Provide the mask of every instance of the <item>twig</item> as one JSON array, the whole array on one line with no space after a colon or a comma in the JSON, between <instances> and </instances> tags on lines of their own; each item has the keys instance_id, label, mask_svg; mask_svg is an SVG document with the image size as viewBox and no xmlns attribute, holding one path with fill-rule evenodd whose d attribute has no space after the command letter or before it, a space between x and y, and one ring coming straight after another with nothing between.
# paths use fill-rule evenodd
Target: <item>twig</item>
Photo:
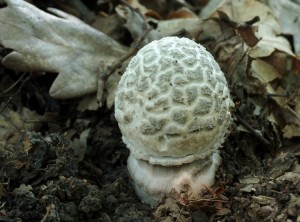
<instances>
[{"instance_id":1,"label":"twig","mask_svg":"<svg viewBox=\"0 0 300 222\"><path fill-rule=\"evenodd\" d=\"M287 97L292 95L292 93L290 92L288 92L283 94L279 94L273 93L275 94L269 93L266 94L268 98L269 97Z\"/></svg>"},{"instance_id":2,"label":"twig","mask_svg":"<svg viewBox=\"0 0 300 222\"><path fill-rule=\"evenodd\" d=\"M23 73L21 77L9 87L0 94L0 97L9 97L8 100L5 104L0 111L1 114L5 109L6 109L8 105L16 94L19 93L25 82L26 82L30 79L31 75L31 74L27 77L26 77L18 88L16 92L12 95L9 96L5 95L5 96L3 95L7 93L11 90L22 80L26 73Z\"/></svg>"},{"instance_id":3,"label":"twig","mask_svg":"<svg viewBox=\"0 0 300 222\"><path fill-rule=\"evenodd\" d=\"M16 81L9 87L5 90L4 90L2 94L1 92L1 95L5 94L11 90L13 88L22 80L25 75L25 73L23 73L20 78Z\"/></svg>"},{"instance_id":4,"label":"twig","mask_svg":"<svg viewBox=\"0 0 300 222\"><path fill-rule=\"evenodd\" d=\"M7 107L10 102L11 102L12 98L13 97L9 97L9 99L8 100L0 111L1 114Z\"/></svg>"},{"instance_id":5,"label":"twig","mask_svg":"<svg viewBox=\"0 0 300 222\"><path fill-rule=\"evenodd\" d=\"M203 198L199 198L201 199L194 200L190 200L191 203L195 203L204 201L211 202L223 202L224 203L228 202L228 200L216 199L211 199Z\"/></svg>"},{"instance_id":6,"label":"twig","mask_svg":"<svg viewBox=\"0 0 300 222\"><path fill-rule=\"evenodd\" d=\"M261 133L260 133L256 130L243 119L238 115L235 115L235 116L240 123L249 131L254 134L257 138L265 144L268 145L270 144L269 141L262 136Z\"/></svg>"},{"instance_id":7,"label":"twig","mask_svg":"<svg viewBox=\"0 0 300 222\"><path fill-rule=\"evenodd\" d=\"M111 65L108 65L103 73L99 73L98 84L97 97L97 101L99 105L99 107L102 107L103 104L102 103L103 98L104 86L109 76L115 72L116 70L117 69L122 66L123 62L124 62L132 56L137 53L138 50L141 46L142 41L143 42L147 35L152 29L153 28L148 28L143 34L133 46L128 53L123 56L118 60Z\"/></svg>"},{"instance_id":8,"label":"twig","mask_svg":"<svg viewBox=\"0 0 300 222\"><path fill-rule=\"evenodd\" d=\"M130 5L127 1L123 0L119 0L120 2L134 12L139 16L140 16L143 21L143 30L145 30L141 37L137 40L135 44L133 44L131 49L128 53L112 64L106 67L106 68L103 72L99 72L98 83L98 87L96 99L99 105L99 107L103 107L102 106L104 87L106 82L109 76L113 74L115 70L122 66L123 62L124 62L136 53L141 46L141 44L144 40L145 38L152 29L148 24L145 17L138 8L135 8Z\"/></svg>"},{"instance_id":9,"label":"twig","mask_svg":"<svg viewBox=\"0 0 300 222\"><path fill-rule=\"evenodd\" d=\"M128 2L124 0L120 0L121 3L125 5L130 9L139 15L142 19L143 21L144 19L144 25L147 30L147 28L148 22L147 24L146 19L145 17L138 8L135 8L131 6Z\"/></svg>"}]
</instances>

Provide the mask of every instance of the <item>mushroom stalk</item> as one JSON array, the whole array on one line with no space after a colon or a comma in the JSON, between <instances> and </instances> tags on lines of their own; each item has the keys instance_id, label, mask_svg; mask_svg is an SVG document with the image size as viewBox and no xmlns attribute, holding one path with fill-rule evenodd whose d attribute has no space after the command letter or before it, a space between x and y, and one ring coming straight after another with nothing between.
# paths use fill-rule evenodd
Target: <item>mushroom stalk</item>
<instances>
[{"instance_id":1,"label":"mushroom stalk","mask_svg":"<svg viewBox=\"0 0 300 222\"><path fill-rule=\"evenodd\" d=\"M173 191L180 195L184 195L193 199L197 199L201 197L202 192L205 188L213 185L215 180L215 173L221 162L220 154L216 151L208 160L197 160L191 163L184 164L179 166L164 166L153 164L151 164L147 161L136 159L131 153L128 159L128 170L131 177L133 179L136 192L140 198L144 202L154 206L161 200L163 194L167 194Z\"/></svg>"}]
</instances>

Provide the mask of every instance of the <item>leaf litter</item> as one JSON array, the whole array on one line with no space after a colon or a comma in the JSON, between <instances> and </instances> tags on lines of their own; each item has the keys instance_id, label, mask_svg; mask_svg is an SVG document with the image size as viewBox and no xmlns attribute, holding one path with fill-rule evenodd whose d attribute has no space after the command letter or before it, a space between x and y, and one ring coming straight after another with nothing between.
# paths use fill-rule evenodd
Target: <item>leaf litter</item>
<instances>
[{"instance_id":1,"label":"leaf litter","mask_svg":"<svg viewBox=\"0 0 300 222\"><path fill-rule=\"evenodd\" d=\"M0 69L0 176L0 219L4 221L300 221L300 215L300 151L300 105L299 32L294 11L300 4L292 0L281 9L282 1L249 1L210 1L206 6L205 1L173 1L167 2L138 0L122 1L68 1L59 3L50 1L44 8L38 9L39 1L33 1L34 5L20 0L5 0L0 9L0 56L2 65ZM130 58L142 46L152 41L170 35L186 36L202 44L214 55L226 75L236 107L233 111L234 122L230 130L231 134L221 149L222 164L217 174L217 182L214 187L208 187L202 200L192 200L183 194L171 193L164 198L159 206L153 209L139 201L135 194L126 169L126 162L129 152L121 141L121 136L114 118L112 108L116 86ZM79 20L75 15L87 22L90 26ZM290 13L286 12L288 7L293 8ZM294 41L285 37L293 35ZM54 6L59 9L50 8L46 11L42 10Z\"/></svg>"}]
</instances>

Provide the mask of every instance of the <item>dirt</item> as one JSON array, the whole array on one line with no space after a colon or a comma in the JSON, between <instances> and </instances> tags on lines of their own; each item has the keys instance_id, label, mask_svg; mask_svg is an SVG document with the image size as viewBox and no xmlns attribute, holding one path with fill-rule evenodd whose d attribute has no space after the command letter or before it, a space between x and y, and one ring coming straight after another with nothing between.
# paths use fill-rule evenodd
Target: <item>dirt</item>
<instances>
[{"instance_id":1,"label":"dirt","mask_svg":"<svg viewBox=\"0 0 300 222\"><path fill-rule=\"evenodd\" d=\"M174 194L167 195L157 207L153 208L141 202L135 193L126 168L129 151L122 142L121 135L112 109L102 108L96 111L87 111L81 112L76 109L80 99L66 100L56 100L48 96L48 90L56 74L30 73L17 73L0 66L0 102L1 130L10 128L9 140L0 141L0 221L10 222L17 221L122 221L193 221L197 222L216 221L300 221L300 139L285 139L277 132L277 128L272 125L262 116L254 116L246 114L254 108L247 104L236 113L253 128L262 130L264 136L270 143L264 143L257 135L237 129L238 118L234 117L229 136L221 149L222 163L217 173L216 183L213 187L209 187L201 200L178 200ZM8 50L1 47L1 55L6 55ZM35 112L36 115L28 117L27 113Z\"/></svg>"},{"instance_id":2,"label":"dirt","mask_svg":"<svg viewBox=\"0 0 300 222\"><path fill-rule=\"evenodd\" d=\"M29 131L24 129L19 133L18 144L6 144L2 141L0 150L1 166L0 173L1 177L0 190L1 203L0 216L0 221L272 221L299 221L300 193L300 177L295 172L295 167L299 167L299 140L284 140L281 148L273 144L265 145L249 133L237 131L233 125L230 135L221 149L222 164L217 174L217 182L214 187L208 188L206 196L201 200L188 200L183 203L178 202L170 196L164 199L160 205L153 209L148 205L142 204L135 194L126 167L126 162L129 152L121 140L121 135L113 114L113 110L101 109L97 111L74 112L74 108L79 101L58 101L44 96L49 100L43 109L57 114L52 122L40 122L40 131ZM16 110L21 109L20 104L27 104L28 108L40 111L37 103L46 104L44 100L34 104L30 101L38 101L42 96L38 97L40 90L32 95L28 94L28 90L48 81L48 77L39 77L35 80L26 81L15 96L13 102L8 103L5 109L13 108ZM80 145L80 134L89 128L86 146ZM8 72L2 68L2 81ZM13 103L23 96L22 103ZM19 76L10 73L10 79Z\"/></svg>"}]
</instances>

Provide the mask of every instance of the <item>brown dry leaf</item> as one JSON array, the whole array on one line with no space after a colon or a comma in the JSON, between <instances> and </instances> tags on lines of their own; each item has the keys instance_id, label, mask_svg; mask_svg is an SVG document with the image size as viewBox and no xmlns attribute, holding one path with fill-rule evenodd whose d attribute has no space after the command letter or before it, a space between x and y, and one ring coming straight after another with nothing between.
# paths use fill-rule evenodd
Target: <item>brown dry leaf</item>
<instances>
[{"instance_id":1,"label":"brown dry leaf","mask_svg":"<svg viewBox=\"0 0 300 222\"><path fill-rule=\"evenodd\" d=\"M238 33L246 44L250 47L254 47L259 41L259 40L255 35L254 33L257 31L257 27L255 26L251 26L255 23L259 21L259 17L257 16L256 16L252 19L250 21L246 21L242 23L237 22L230 19L227 15L227 14L221 11L217 11L219 16L221 19L223 21L229 24L231 27L235 29L237 33Z\"/></svg>"},{"instance_id":2,"label":"brown dry leaf","mask_svg":"<svg viewBox=\"0 0 300 222\"><path fill-rule=\"evenodd\" d=\"M153 18L158 19L162 19L162 18L159 14L159 13L153 10L149 9L143 5L137 0L129 0L128 3L131 7L138 10L144 15L146 15Z\"/></svg>"},{"instance_id":3,"label":"brown dry leaf","mask_svg":"<svg viewBox=\"0 0 300 222\"><path fill-rule=\"evenodd\" d=\"M288 71L288 62L294 57L292 57L285 53L280 51L276 50L270 56L266 57L259 58L261 59L269 64L275 68L281 76L284 76Z\"/></svg>"},{"instance_id":4,"label":"brown dry leaf","mask_svg":"<svg viewBox=\"0 0 300 222\"><path fill-rule=\"evenodd\" d=\"M146 44L152 41L168 36L176 34L184 30L188 35L193 36L197 36L202 28L203 20L198 18L188 18L184 19L176 19L159 21L151 19L151 21L157 24L157 28L150 31L148 35L144 38L143 44ZM129 8L121 5L116 7L116 12L122 17L126 19L126 24L125 26L131 34L134 39L138 39L144 35L144 31L151 28L140 15Z\"/></svg>"},{"instance_id":5,"label":"brown dry leaf","mask_svg":"<svg viewBox=\"0 0 300 222\"><path fill-rule=\"evenodd\" d=\"M162 20L162 17L156 12L152 10L148 11L145 15L147 16L158 20Z\"/></svg>"},{"instance_id":6,"label":"brown dry leaf","mask_svg":"<svg viewBox=\"0 0 300 222\"><path fill-rule=\"evenodd\" d=\"M285 115L283 116L287 117L284 119L287 121L287 125L283 128L283 135L285 138L300 137L300 94L298 91L298 95L297 95L294 100L295 106L293 111L291 108L285 109Z\"/></svg>"},{"instance_id":7,"label":"brown dry leaf","mask_svg":"<svg viewBox=\"0 0 300 222\"><path fill-rule=\"evenodd\" d=\"M299 77L300 75L300 55L296 55L295 57L292 57L292 67L291 72L292 72L298 75Z\"/></svg>"},{"instance_id":8,"label":"brown dry leaf","mask_svg":"<svg viewBox=\"0 0 300 222\"><path fill-rule=\"evenodd\" d=\"M253 72L253 76L260 79L261 80L263 84L267 84L277 78L281 78L281 76L277 70L271 65L268 63L260 59L254 59L251 64L251 68Z\"/></svg>"},{"instance_id":9,"label":"brown dry leaf","mask_svg":"<svg viewBox=\"0 0 300 222\"><path fill-rule=\"evenodd\" d=\"M228 72L232 78L231 80L235 86L233 87L240 100L244 97L238 95L239 85L250 94L262 94L261 99L253 98L253 103L256 107L255 112L259 114L262 107L262 99L266 105L271 98L278 105L269 110L268 120L280 126L284 137L289 138L299 136L300 132L298 125L300 115L294 115L296 107L291 106L288 104L291 99L291 92L295 92L299 87L296 83L298 82L293 74L299 75L298 59L291 50L289 42L283 37L279 36L281 32L277 19L269 7L258 1L249 0L239 1L228 1L221 1L216 10L221 10L225 12L220 15L221 19L237 31L241 37L249 46L244 45L243 55L239 54L241 59L245 55L250 58L247 64L242 64L243 60L236 57L238 50L232 50L235 48L240 48L238 44L231 44L231 49L228 43L232 38L226 40L227 46L224 52L225 45L219 45L220 48L218 56L225 65L232 64ZM253 32L248 25L241 25L250 19L254 18L259 15L260 21L254 24L258 27L257 32ZM224 59L220 52L223 51L225 55L233 55L234 60ZM251 63L250 70L245 69L241 71L241 67L246 67ZM243 30L238 30L239 27L246 27L246 32L241 34ZM244 76L237 73L249 73ZM250 40L250 44L246 41ZM293 121L289 121L292 117Z\"/></svg>"},{"instance_id":10,"label":"brown dry leaf","mask_svg":"<svg viewBox=\"0 0 300 222\"><path fill-rule=\"evenodd\" d=\"M187 8L185 7L183 7L179 9L170 13L168 16L168 19L178 19L183 18L181 19L188 18L198 18L198 17L194 12Z\"/></svg>"},{"instance_id":11,"label":"brown dry leaf","mask_svg":"<svg viewBox=\"0 0 300 222\"><path fill-rule=\"evenodd\" d=\"M285 90L280 87L278 87L275 89L271 86L270 82L271 82L276 79L280 79L282 77L279 73L273 66L266 62L260 59L254 59L251 64L252 76L260 80L260 82L264 85L266 89L266 93L269 95L277 95L284 94ZM278 105L282 106L286 104L287 100L285 97L274 96L270 97L275 101L276 101Z\"/></svg>"},{"instance_id":12,"label":"brown dry leaf","mask_svg":"<svg viewBox=\"0 0 300 222\"><path fill-rule=\"evenodd\" d=\"M253 0L233 1L227 1L221 1L222 6L218 5L217 9L224 12L231 18L235 21L243 22L252 20L255 17L259 15L260 21L255 24L258 28L256 34L255 32L256 37L261 40L254 46L250 48L246 47L246 51L248 48L248 53L252 58L256 58L268 56L272 54L276 49L284 52L290 55L294 55L291 50L289 43L284 37L278 36L281 33L279 24L271 9L266 5L258 1ZM214 15L216 17L216 11ZM248 9L251 8L251 10Z\"/></svg>"},{"instance_id":13,"label":"brown dry leaf","mask_svg":"<svg viewBox=\"0 0 300 222\"><path fill-rule=\"evenodd\" d=\"M269 33L266 32L265 35L262 33L261 33L264 37L261 38L257 45L249 50L249 55L253 58L257 58L269 56L275 51L278 50L286 53L290 55L294 56L293 52L291 50L289 42L284 37L278 36L274 33L274 36L268 36Z\"/></svg>"},{"instance_id":14,"label":"brown dry leaf","mask_svg":"<svg viewBox=\"0 0 300 222\"><path fill-rule=\"evenodd\" d=\"M283 135L285 138L289 138L297 136L298 137L300 137L300 117L299 113L296 112L286 105L287 106L284 106L282 110L284 119L285 120L287 124L286 125L283 129Z\"/></svg>"}]
</instances>

